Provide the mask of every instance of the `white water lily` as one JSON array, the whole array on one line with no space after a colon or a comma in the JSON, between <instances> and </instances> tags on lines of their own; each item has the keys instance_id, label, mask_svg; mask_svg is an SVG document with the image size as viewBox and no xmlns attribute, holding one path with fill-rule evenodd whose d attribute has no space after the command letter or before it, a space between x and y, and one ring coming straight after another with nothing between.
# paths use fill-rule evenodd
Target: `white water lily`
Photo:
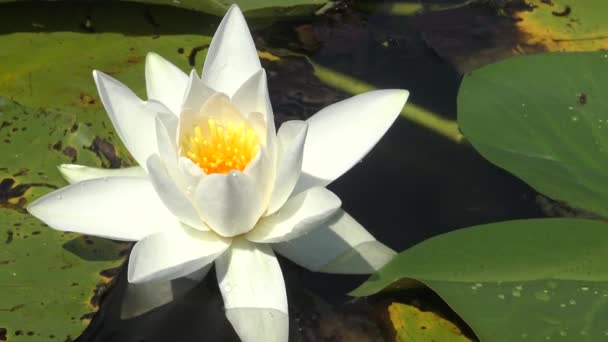
<instances>
[{"instance_id":1,"label":"white water lily","mask_svg":"<svg viewBox=\"0 0 608 342\"><path fill-rule=\"evenodd\" d=\"M379 242L340 207L340 199L324 187L357 163L379 140L397 117L408 97L406 90L379 90L359 95L327 107L306 121L288 121L276 131L266 83L266 76L243 16L237 6L232 6L222 21L210 45L201 78L193 71L189 76L156 54L147 55L145 72L148 101L142 101L124 85L99 71L94 71L94 78L102 101L120 138L140 166L118 170L106 170L77 165L62 165L59 170L71 184L40 198L29 206L28 211L54 229L136 242L129 258L128 281L134 283L166 281L182 277L201 279L215 261L216 273L228 318L243 341L286 341L288 337L288 308L284 281L275 252L312 271L335 273L368 274L381 267L396 254Z\"/></svg>"}]
</instances>

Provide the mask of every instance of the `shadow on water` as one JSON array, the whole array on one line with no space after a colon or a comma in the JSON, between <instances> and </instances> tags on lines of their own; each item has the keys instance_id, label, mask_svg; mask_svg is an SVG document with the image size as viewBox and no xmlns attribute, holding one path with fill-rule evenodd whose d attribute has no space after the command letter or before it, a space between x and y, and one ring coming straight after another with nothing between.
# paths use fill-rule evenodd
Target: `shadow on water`
<instances>
[{"instance_id":1,"label":"shadow on water","mask_svg":"<svg viewBox=\"0 0 608 342\"><path fill-rule=\"evenodd\" d=\"M513 219L543 216L535 203L536 193L522 182L487 162L469 146L455 144L400 117L378 145L353 169L328 187L342 199L344 209L380 240L399 252L433 236L466 226ZM295 22L278 24L255 33L258 48L274 51L286 48L309 54L315 62L361 79L380 88L402 88L411 90L410 101L455 120L457 91L461 75L426 46L419 32L406 32L395 26L397 19L347 10L316 18L302 18ZM236 336L224 316L221 298L213 270L201 284L178 300L138 318L120 321L120 304L126 288L124 272L119 275L116 286L104 299L101 311L78 341L236 341ZM20 31L85 30L93 32L120 32L128 34L169 34L182 32L212 34L220 19L201 14L165 7L110 3L104 4L65 3L53 4L36 2L11 4L19 17L27 20L8 19L0 23L0 33ZM319 274L307 271L281 258L281 265L286 278L291 314L291 341L313 341L323 338L319 317L340 317L344 330L350 326L342 308L373 305L374 299L353 302L345 294L361 283L366 277ZM326 105L350 96L320 84L303 61L296 59L281 66L265 62L278 122L307 117ZM73 21L50 21L46 11L68 11L74 11ZM133 14L134 21L113 20L110 15L117 10ZM425 291L423 300L439 302L435 295ZM36 5L36 15L26 12ZM102 25L96 25L97 18L105 18ZM369 337L376 333L372 326ZM353 326L364 324L355 320ZM446 305L442 312L450 312Z\"/></svg>"}]
</instances>

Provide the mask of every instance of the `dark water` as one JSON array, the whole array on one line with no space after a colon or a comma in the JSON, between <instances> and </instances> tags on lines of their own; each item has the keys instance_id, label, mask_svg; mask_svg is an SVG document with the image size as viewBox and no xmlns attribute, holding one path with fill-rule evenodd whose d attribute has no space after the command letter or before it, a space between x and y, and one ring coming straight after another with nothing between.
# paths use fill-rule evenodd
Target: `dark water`
<instances>
[{"instance_id":1,"label":"dark water","mask_svg":"<svg viewBox=\"0 0 608 342\"><path fill-rule=\"evenodd\" d=\"M360 222L379 240L399 252L430 237L462 227L519 218L543 216L535 202L536 193L522 182L487 162L466 144L459 145L400 117L386 135L364 160L329 187L342 199L344 209ZM276 24L253 32L259 47L270 49L287 48L310 55L314 61L324 66L358 78L381 88L405 88L411 92L410 101L455 120L457 92L461 75L424 43L421 33L407 26L408 17L389 17L376 13L362 13L347 6L320 17L299 19L292 22ZM212 271L202 284L181 299L136 319L121 321L119 317L121 299L124 294L125 276L119 275L116 286L104 298L100 313L78 341L239 341L224 316L221 297L216 284L215 275ZM304 270L285 260L281 260L290 302L292 341L322 341L375 340L386 338L381 326L369 311L382 303L382 297L356 301L345 295L363 281L365 277L318 274ZM322 86L300 59L279 67L266 62L277 121L310 116L318 109L351 95ZM419 305L432 307L449 316L451 312L429 291L405 293L403 300ZM310 42L310 32L315 32Z\"/></svg>"}]
</instances>

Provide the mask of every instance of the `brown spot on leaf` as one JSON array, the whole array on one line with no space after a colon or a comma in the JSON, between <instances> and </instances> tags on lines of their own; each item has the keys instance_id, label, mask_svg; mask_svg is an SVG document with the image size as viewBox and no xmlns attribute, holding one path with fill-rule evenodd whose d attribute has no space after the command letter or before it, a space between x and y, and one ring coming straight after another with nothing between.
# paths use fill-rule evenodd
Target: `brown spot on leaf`
<instances>
[{"instance_id":1,"label":"brown spot on leaf","mask_svg":"<svg viewBox=\"0 0 608 342\"><path fill-rule=\"evenodd\" d=\"M565 6L565 8L561 11L552 11L551 13L553 16L562 17L568 16L571 12L571 10L570 6Z\"/></svg>"},{"instance_id":2,"label":"brown spot on leaf","mask_svg":"<svg viewBox=\"0 0 608 342\"><path fill-rule=\"evenodd\" d=\"M7 341L7 329L5 328L0 327L0 341Z\"/></svg>"},{"instance_id":3,"label":"brown spot on leaf","mask_svg":"<svg viewBox=\"0 0 608 342\"><path fill-rule=\"evenodd\" d=\"M584 93L582 93L577 96L578 102L579 104L583 105L587 103L587 95Z\"/></svg>"},{"instance_id":4,"label":"brown spot on leaf","mask_svg":"<svg viewBox=\"0 0 608 342\"><path fill-rule=\"evenodd\" d=\"M143 62L144 62L145 58L142 56L129 56L127 60L128 63L131 64L139 64Z\"/></svg>"},{"instance_id":5,"label":"brown spot on leaf","mask_svg":"<svg viewBox=\"0 0 608 342\"><path fill-rule=\"evenodd\" d=\"M96 102L96 101L95 97L89 94L84 93L80 93L79 97L80 101L80 104L84 106L94 105Z\"/></svg>"},{"instance_id":6,"label":"brown spot on leaf","mask_svg":"<svg viewBox=\"0 0 608 342\"><path fill-rule=\"evenodd\" d=\"M57 142L51 146L53 150L60 151L62 147L62 143L63 142L59 141Z\"/></svg>"},{"instance_id":7,"label":"brown spot on leaf","mask_svg":"<svg viewBox=\"0 0 608 342\"><path fill-rule=\"evenodd\" d=\"M199 52L209 47L209 45L207 44L205 45L197 46L193 48L192 49L188 57L189 65L193 67L196 65L196 57L198 53Z\"/></svg>"},{"instance_id":8,"label":"brown spot on leaf","mask_svg":"<svg viewBox=\"0 0 608 342\"><path fill-rule=\"evenodd\" d=\"M71 134L72 133L74 133L78 130L78 126L79 127L77 123L74 123L70 129Z\"/></svg>"},{"instance_id":9,"label":"brown spot on leaf","mask_svg":"<svg viewBox=\"0 0 608 342\"><path fill-rule=\"evenodd\" d=\"M77 151L74 147L68 146L63 149L63 154L71 158L72 163L76 162L77 158Z\"/></svg>"},{"instance_id":10,"label":"brown spot on leaf","mask_svg":"<svg viewBox=\"0 0 608 342\"><path fill-rule=\"evenodd\" d=\"M27 201L23 196L28 189L33 186L40 186L47 187L53 189L57 189L57 187L53 185L44 183L31 183L15 184L15 179L11 178L5 178L0 181L0 207L19 210L25 213L25 209L24 208Z\"/></svg>"},{"instance_id":11,"label":"brown spot on leaf","mask_svg":"<svg viewBox=\"0 0 608 342\"><path fill-rule=\"evenodd\" d=\"M113 144L102 138L96 135L91 145L85 148L90 150L94 152L102 161L103 167L114 168L120 168L122 161L117 155Z\"/></svg>"},{"instance_id":12,"label":"brown spot on leaf","mask_svg":"<svg viewBox=\"0 0 608 342\"><path fill-rule=\"evenodd\" d=\"M17 177L27 175L27 174L29 171L29 169L25 168L21 168L17 173L13 174L13 177Z\"/></svg>"}]
</instances>

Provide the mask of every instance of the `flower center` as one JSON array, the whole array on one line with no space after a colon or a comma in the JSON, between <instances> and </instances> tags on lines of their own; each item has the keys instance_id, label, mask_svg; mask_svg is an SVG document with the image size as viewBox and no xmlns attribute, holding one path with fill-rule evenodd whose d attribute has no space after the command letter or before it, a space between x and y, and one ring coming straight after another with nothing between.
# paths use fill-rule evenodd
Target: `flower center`
<instances>
[{"instance_id":1,"label":"flower center","mask_svg":"<svg viewBox=\"0 0 608 342\"><path fill-rule=\"evenodd\" d=\"M242 122L235 124L231 122L221 123L209 118L205 124L194 126L193 130L191 135L184 138L181 144L181 149L185 155L198 165L206 174L220 173L225 174L233 170L243 171L248 164L256 155L259 149L259 142L255 131Z\"/></svg>"}]
</instances>

